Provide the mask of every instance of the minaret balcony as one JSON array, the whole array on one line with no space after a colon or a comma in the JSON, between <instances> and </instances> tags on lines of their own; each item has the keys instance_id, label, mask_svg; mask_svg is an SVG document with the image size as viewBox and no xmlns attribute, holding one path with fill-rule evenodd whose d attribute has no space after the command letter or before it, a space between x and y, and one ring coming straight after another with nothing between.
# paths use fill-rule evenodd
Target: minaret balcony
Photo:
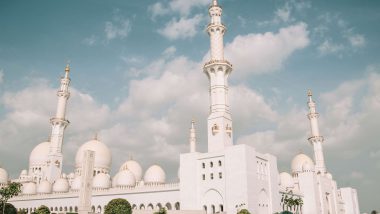
<instances>
[{"instance_id":1,"label":"minaret balcony","mask_svg":"<svg viewBox=\"0 0 380 214\"><path fill-rule=\"evenodd\" d=\"M226 65L232 68L233 67L231 63L229 61L225 60L211 60L209 61L204 64L204 68L211 67L209 66L216 65Z\"/></svg>"},{"instance_id":2,"label":"minaret balcony","mask_svg":"<svg viewBox=\"0 0 380 214\"><path fill-rule=\"evenodd\" d=\"M57 125L61 124L65 126L67 126L70 122L67 120L63 118L59 118L53 117L55 118L51 118L50 121L52 125Z\"/></svg>"},{"instance_id":3,"label":"minaret balcony","mask_svg":"<svg viewBox=\"0 0 380 214\"><path fill-rule=\"evenodd\" d=\"M308 140L311 144L319 142L322 142L320 143L324 142L324 137L322 136L312 136L308 138Z\"/></svg>"}]
</instances>

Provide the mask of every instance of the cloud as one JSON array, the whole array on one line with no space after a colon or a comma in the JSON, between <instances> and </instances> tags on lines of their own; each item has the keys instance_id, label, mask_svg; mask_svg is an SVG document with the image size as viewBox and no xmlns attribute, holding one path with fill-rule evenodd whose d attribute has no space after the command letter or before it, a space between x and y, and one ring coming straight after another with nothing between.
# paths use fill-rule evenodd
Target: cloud
<instances>
[{"instance_id":1,"label":"cloud","mask_svg":"<svg viewBox=\"0 0 380 214\"><path fill-rule=\"evenodd\" d=\"M191 18L185 18L183 17L178 20L178 19L173 18L170 22L166 23L165 27L163 29L159 29L158 32L165 37L171 40L180 39L185 39L194 37L198 32L201 24L204 19L205 19L203 15L199 14L198 14Z\"/></svg>"},{"instance_id":2,"label":"cloud","mask_svg":"<svg viewBox=\"0 0 380 214\"><path fill-rule=\"evenodd\" d=\"M186 0L171 0L169 4L172 11L180 12L179 13L184 16L190 15L189 14L192 8L197 7L202 7L210 4L211 1L209 0L194 0L190 1Z\"/></svg>"},{"instance_id":3,"label":"cloud","mask_svg":"<svg viewBox=\"0 0 380 214\"><path fill-rule=\"evenodd\" d=\"M366 41L364 36L359 34L354 34L356 35L352 35L348 36L348 39L352 46L355 47L361 47L365 46Z\"/></svg>"},{"instance_id":4,"label":"cloud","mask_svg":"<svg viewBox=\"0 0 380 214\"><path fill-rule=\"evenodd\" d=\"M344 50L344 46L341 44L336 44L329 40L325 40L323 43L318 46L318 49L319 53L323 55L332 54L338 53Z\"/></svg>"},{"instance_id":5,"label":"cloud","mask_svg":"<svg viewBox=\"0 0 380 214\"><path fill-rule=\"evenodd\" d=\"M227 44L225 50L226 59L229 59L234 65L235 72L233 78L241 78L248 75L272 72L281 69L284 63L295 51L300 50L308 46L309 42L307 27L306 23L299 23L285 28L281 28L278 33L269 32L262 34L256 34L240 35L234 38L232 42Z\"/></svg>"},{"instance_id":6,"label":"cloud","mask_svg":"<svg viewBox=\"0 0 380 214\"><path fill-rule=\"evenodd\" d=\"M95 35L91 35L91 36L84 39L83 39L82 43L88 46L92 46L96 44L97 39Z\"/></svg>"},{"instance_id":7,"label":"cloud","mask_svg":"<svg viewBox=\"0 0 380 214\"><path fill-rule=\"evenodd\" d=\"M106 22L104 31L106 35L106 38L108 41L113 39L118 38L122 39L126 37L128 37L127 36L131 30L131 25L129 20L120 20L116 23L109 21Z\"/></svg>"},{"instance_id":8,"label":"cloud","mask_svg":"<svg viewBox=\"0 0 380 214\"><path fill-rule=\"evenodd\" d=\"M170 9L165 6L160 2L157 2L153 4L148 6L148 12L152 13L151 14L151 17L154 21L157 16L167 15L166 14L170 13Z\"/></svg>"}]
</instances>

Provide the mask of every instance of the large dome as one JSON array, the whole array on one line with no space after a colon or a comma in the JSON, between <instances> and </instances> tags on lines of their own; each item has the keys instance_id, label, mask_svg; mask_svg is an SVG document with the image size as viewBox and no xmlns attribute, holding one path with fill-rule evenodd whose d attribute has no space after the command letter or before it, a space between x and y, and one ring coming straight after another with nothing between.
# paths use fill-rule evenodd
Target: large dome
<instances>
[{"instance_id":1,"label":"large dome","mask_svg":"<svg viewBox=\"0 0 380 214\"><path fill-rule=\"evenodd\" d=\"M24 183L22 187L22 194L27 195L32 195L36 194L36 184L33 182L27 182L29 183Z\"/></svg>"},{"instance_id":2,"label":"large dome","mask_svg":"<svg viewBox=\"0 0 380 214\"><path fill-rule=\"evenodd\" d=\"M115 177L115 186L118 187L126 187L135 186L136 184L136 179L133 173L129 170L123 170L119 172L118 172L116 176Z\"/></svg>"},{"instance_id":3,"label":"large dome","mask_svg":"<svg viewBox=\"0 0 380 214\"><path fill-rule=\"evenodd\" d=\"M50 182L46 180L42 181L41 181L39 185L37 187L37 193L43 194L47 194L52 192L52 186Z\"/></svg>"},{"instance_id":4,"label":"large dome","mask_svg":"<svg viewBox=\"0 0 380 214\"><path fill-rule=\"evenodd\" d=\"M101 173L97 174L93 179L93 188L98 188L105 189L109 188L111 183L109 174Z\"/></svg>"},{"instance_id":5,"label":"large dome","mask_svg":"<svg viewBox=\"0 0 380 214\"><path fill-rule=\"evenodd\" d=\"M286 188L293 188L294 186L293 178L292 177L289 173L285 172L281 172L283 173L280 173L280 185Z\"/></svg>"},{"instance_id":6,"label":"large dome","mask_svg":"<svg viewBox=\"0 0 380 214\"><path fill-rule=\"evenodd\" d=\"M80 168L82 167L84 151L89 150L93 151L95 152L95 156L94 167L95 170L104 169L108 172L110 168L112 160L111 152L107 146L101 142L97 140L91 140L82 145L79 149L76 154L75 163L76 161L76 168Z\"/></svg>"},{"instance_id":7,"label":"large dome","mask_svg":"<svg viewBox=\"0 0 380 214\"><path fill-rule=\"evenodd\" d=\"M68 179L62 178L58 178L60 179L57 179L53 185L53 192L68 192L69 190L69 184L67 180Z\"/></svg>"},{"instance_id":8,"label":"large dome","mask_svg":"<svg viewBox=\"0 0 380 214\"><path fill-rule=\"evenodd\" d=\"M0 167L0 184L7 184L8 180L8 174L6 170Z\"/></svg>"},{"instance_id":9,"label":"large dome","mask_svg":"<svg viewBox=\"0 0 380 214\"><path fill-rule=\"evenodd\" d=\"M144 182L147 184L161 184L165 183L166 177L166 175L164 171L160 166L156 165L152 165L152 166L148 168L148 169L145 173L144 178Z\"/></svg>"},{"instance_id":10,"label":"large dome","mask_svg":"<svg viewBox=\"0 0 380 214\"><path fill-rule=\"evenodd\" d=\"M35 147L30 154L29 160L29 164L30 166L34 166L36 165L38 166L46 164L46 163L48 160L49 151L50 147L50 142L42 142Z\"/></svg>"},{"instance_id":11,"label":"large dome","mask_svg":"<svg viewBox=\"0 0 380 214\"><path fill-rule=\"evenodd\" d=\"M137 181L140 181L142 178L142 173L143 175L142 169L140 165L137 161L133 160L128 160L120 167L119 171L127 170L127 169L131 171L134 175Z\"/></svg>"},{"instance_id":12,"label":"large dome","mask_svg":"<svg viewBox=\"0 0 380 214\"><path fill-rule=\"evenodd\" d=\"M302 172L305 164L305 168L308 164L310 166L308 167L314 166L314 164L311 158L306 155L301 153L294 157L291 164L292 172L295 173Z\"/></svg>"}]
</instances>

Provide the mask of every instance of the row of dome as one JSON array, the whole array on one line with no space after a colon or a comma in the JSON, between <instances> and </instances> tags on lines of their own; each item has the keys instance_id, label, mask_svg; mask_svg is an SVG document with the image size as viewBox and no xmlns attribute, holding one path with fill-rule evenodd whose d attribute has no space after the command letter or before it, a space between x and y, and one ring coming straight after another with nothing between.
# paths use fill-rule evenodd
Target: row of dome
<instances>
[{"instance_id":1,"label":"row of dome","mask_svg":"<svg viewBox=\"0 0 380 214\"><path fill-rule=\"evenodd\" d=\"M166 179L166 174L160 166L156 165L149 167L144 176L144 181L141 181L141 172L141 168L136 161L130 160L125 165L111 180L111 176L109 174L101 173L98 174L93 177L93 188L98 189L107 189L111 187L121 187L119 188L134 187L139 182L147 185L160 184L164 184ZM62 193L67 192L71 189L72 190L79 190L81 185L81 177L79 176L75 177L70 184L67 176L63 176L56 180L53 185L47 180L41 181L38 185L34 182L30 182L23 184L22 193L26 195L42 194L46 194L54 192L57 193ZM130 166L135 166L135 168L130 168L132 169L126 168Z\"/></svg>"}]
</instances>

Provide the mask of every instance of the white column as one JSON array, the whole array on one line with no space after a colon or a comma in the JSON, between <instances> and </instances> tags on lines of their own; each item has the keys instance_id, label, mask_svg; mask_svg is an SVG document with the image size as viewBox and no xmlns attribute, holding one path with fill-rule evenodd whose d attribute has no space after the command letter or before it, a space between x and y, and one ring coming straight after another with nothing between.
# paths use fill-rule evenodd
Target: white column
<instances>
[{"instance_id":1,"label":"white column","mask_svg":"<svg viewBox=\"0 0 380 214\"><path fill-rule=\"evenodd\" d=\"M61 78L61 84L59 89L57 93L58 99L56 115L50 120L52 128L51 133L49 153L49 160L47 164L47 168L45 172L46 177L48 181L53 183L55 179L59 178L61 174L62 170L62 164L63 158L62 151L62 147L64 135L64 131L69 123L69 121L65 119L66 111L67 100L69 99L70 95L69 88L70 80L69 76L70 68L68 64L65 69L65 76Z\"/></svg>"},{"instance_id":2,"label":"white column","mask_svg":"<svg viewBox=\"0 0 380 214\"><path fill-rule=\"evenodd\" d=\"M222 9L215 0L214 0L209 9L210 23L207 28L207 31L210 37L210 61L205 64L204 71L209 79L210 86L209 90L210 94L210 113L208 119L208 152L224 150L223 149L227 146L233 145L232 141L233 137L232 132L232 121L229 107L228 96L228 78L232 70L232 66L228 61L224 59L224 49L223 38L226 30L225 26L221 23Z\"/></svg>"},{"instance_id":3,"label":"white column","mask_svg":"<svg viewBox=\"0 0 380 214\"><path fill-rule=\"evenodd\" d=\"M326 173L326 169L324 161L323 149L322 144L324 140L323 136L320 135L318 121L319 115L316 111L316 104L313 100L312 97L312 93L309 89L308 93L309 101L308 99L309 112L308 117L310 121L311 136L310 136L308 140L313 146L316 172L318 173L324 174Z\"/></svg>"},{"instance_id":4,"label":"white column","mask_svg":"<svg viewBox=\"0 0 380 214\"><path fill-rule=\"evenodd\" d=\"M83 156L84 156L82 165L81 176L81 185L79 195L79 199L78 214L86 214L91 213L91 207L92 189L93 173L94 167L95 151L85 150Z\"/></svg>"}]
</instances>

